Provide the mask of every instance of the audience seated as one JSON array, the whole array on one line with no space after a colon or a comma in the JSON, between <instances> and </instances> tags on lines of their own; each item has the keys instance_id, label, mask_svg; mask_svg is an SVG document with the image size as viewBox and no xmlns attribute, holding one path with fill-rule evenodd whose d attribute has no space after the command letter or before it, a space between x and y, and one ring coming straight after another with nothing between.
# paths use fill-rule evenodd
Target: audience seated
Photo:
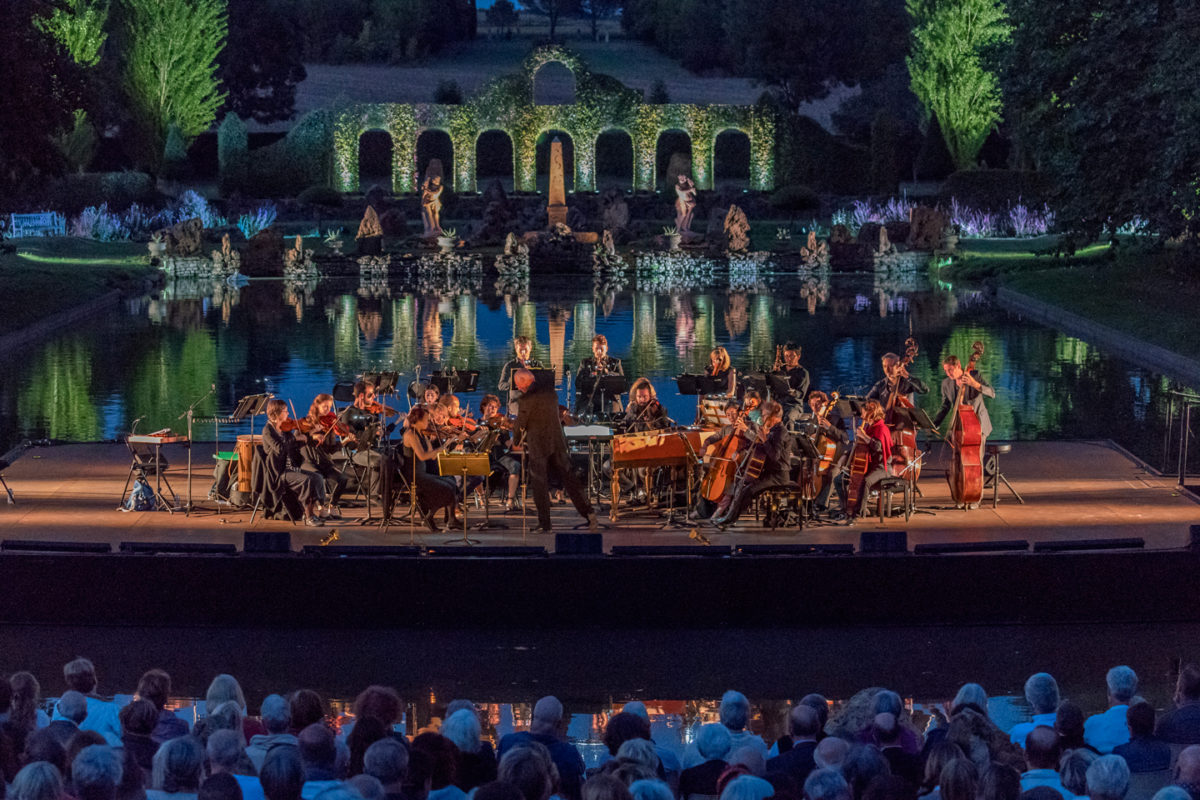
<instances>
[{"instance_id":1,"label":"audience seated","mask_svg":"<svg viewBox=\"0 0 1200 800\"><path fill-rule=\"evenodd\" d=\"M1036 726L1027 737L1025 751L1029 768L1021 775L1021 786L1023 791L1027 791L1035 787L1042 786L1050 788L1059 793L1066 800L1071 800L1075 796L1063 786L1058 770L1061 747L1059 737L1055 730L1046 726Z\"/></svg>"},{"instance_id":2,"label":"audience seated","mask_svg":"<svg viewBox=\"0 0 1200 800\"><path fill-rule=\"evenodd\" d=\"M1124 800L1130 786L1130 771L1124 759L1115 755L1099 756L1088 768L1086 774L1086 793L1090 800Z\"/></svg>"},{"instance_id":3,"label":"audience seated","mask_svg":"<svg viewBox=\"0 0 1200 800\"><path fill-rule=\"evenodd\" d=\"M816 769L809 775L804 784L803 791L805 800L851 800L850 788L848 783L840 770L833 767Z\"/></svg>"},{"instance_id":4,"label":"audience seated","mask_svg":"<svg viewBox=\"0 0 1200 800\"><path fill-rule=\"evenodd\" d=\"M901 743L900 727L896 715L889 713L877 714L873 724L873 736L879 744L879 749L888 762L892 774L908 781L914 788L921 783L921 762L920 757L905 750Z\"/></svg>"},{"instance_id":5,"label":"audience seated","mask_svg":"<svg viewBox=\"0 0 1200 800\"><path fill-rule=\"evenodd\" d=\"M80 730L93 731L101 734L110 747L121 747L121 732L118 716L118 707L109 699L97 695L98 681L94 665L89 659L80 657L63 666L64 680L68 688L82 693L87 699L88 713L83 722L79 724Z\"/></svg>"},{"instance_id":6,"label":"audience seated","mask_svg":"<svg viewBox=\"0 0 1200 800\"><path fill-rule=\"evenodd\" d=\"M501 760L510 749L530 743L536 743L545 747L558 773L558 791L567 800L579 800L584 768L582 758L575 747L560 738L560 728L563 723L563 707L556 697L548 696L538 700L534 707L529 730L506 735L500 741L498 751Z\"/></svg>"},{"instance_id":7,"label":"audience seated","mask_svg":"<svg viewBox=\"0 0 1200 800\"><path fill-rule=\"evenodd\" d=\"M728 728L732 740L731 751L736 751L744 745L749 745L759 749L765 759L768 751L763 739L746 729L750 718L750 703L744 694L731 690L723 695L719 708L719 721ZM702 760L693 743L686 751L682 763L684 769L699 764Z\"/></svg>"},{"instance_id":8,"label":"audience seated","mask_svg":"<svg viewBox=\"0 0 1200 800\"><path fill-rule=\"evenodd\" d=\"M285 744L294 746L298 744L297 737L290 732L292 718L290 705L286 699L277 694L271 694L264 699L260 708L260 720L266 732L252 736L246 748L246 753L256 771L261 771L267 753L273 746Z\"/></svg>"},{"instance_id":9,"label":"audience seated","mask_svg":"<svg viewBox=\"0 0 1200 800\"><path fill-rule=\"evenodd\" d=\"M727 727L718 723L710 723L701 726L697 731L695 742L699 756L703 759L701 763L683 770L680 775L679 792L681 800L686 800L694 795L705 796L717 796L717 781L728 765L726 759L730 753L732 738Z\"/></svg>"},{"instance_id":10,"label":"audience seated","mask_svg":"<svg viewBox=\"0 0 1200 800\"><path fill-rule=\"evenodd\" d=\"M1060 746L1063 751L1081 748L1087 748L1099 754L1096 748L1086 742L1084 737L1085 719L1082 709L1071 701L1062 701L1056 713L1054 728L1059 737Z\"/></svg>"},{"instance_id":11,"label":"audience seated","mask_svg":"<svg viewBox=\"0 0 1200 800\"><path fill-rule=\"evenodd\" d=\"M190 732L188 723L165 708L171 694L171 679L166 671L159 669L152 669L145 672L139 680L136 693L139 698L151 702L156 710L156 720L151 736L156 744L160 744L170 739L186 735Z\"/></svg>"},{"instance_id":12,"label":"audience seated","mask_svg":"<svg viewBox=\"0 0 1200 800\"><path fill-rule=\"evenodd\" d=\"M90 745L79 752L72 761L71 772L71 779L73 794L79 800L115 800L122 777L122 763L117 751L105 745Z\"/></svg>"},{"instance_id":13,"label":"audience seated","mask_svg":"<svg viewBox=\"0 0 1200 800\"><path fill-rule=\"evenodd\" d=\"M850 750L850 745L845 739L831 736L821 740L814 751L813 756L816 769L833 768L840 768Z\"/></svg>"},{"instance_id":14,"label":"audience seated","mask_svg":"<svg viewBox=\"0 0 1200 800\"><path fill-rule=\"evenodd\" d=\"M243 800L265 800L262 785L256 774L252 776L238 773L242 771L253 771L248 766L241 740L241 732L227 729L214 732L209 738L206 748L209 766L210 775L225 773L232 775L241 791Z\"/></svg>"},{"instance_id":15,"label":"audience seated","mask_svg":"<svg viewBox=\"0 0 1200 800\"><path fill-rule=\"evenodd\" d=\"M217 773L204 780L199 789L197 796L198 800L243 800L240 786L233 776L227 773Z\"/></svg>"},{"instance_id":16,"label":"audience seated","mask_svg":"<svg viewBox=\"0 0 1200 800\"><path fill-rule=\"evenodd\" d=\"M409 749L394 738L386 738L373 743L367 748L363 761L363 774L376 778L383 786L386 800L409 800L402 790L407 773L409 758Z\"/></svg>"},{"instance_id":17,"label":"audience seated","mask_svg":"<svg viewBox=\"0 0 1200 800\"><path fill-rule=\"evenodd\" d=\"M631 795L628 788L624 783L611 775L600 773L589 778L584 784L582 790L582 800L631 800ZM485 792L484 789L491 787L506 787L510 785L499 782L482 787L476 792L474 800L523 800L519 793L514 797L498 797L500 790L496 788Z\"/></svg>"},{"instance_id":18,"label":"audience seated","mask_svg":"<svg viewBox=\"0 0 1200 800\"><path fill-rule=\"evenodd\" d=\"M1189 663L1182 668L1178 677L1174 697L1175 709L1164 715L1158 722L1155 733L1161 739L1170 744L1183 745L1200 744L1200 665Z\"/></svg>"},{"instance_id":19,"label":"audience seated","mask_svg":"<svg viewBox=\"0 0 1200 800\"><path fill-rule=\"evenodd\" d=\"M56 767L47 762L33 762L22 768L14 778L7 794L8 800L61 800L64 794L64 785L62 775Z\"/></svg>"},{"instance_id":20,"label":"audience seated","mask_svg":"<svg viewBox=\"0 0 1200 800\"><path fill-rule=\"evenodd\" d=\"M1021 792L1021 775L1017 770L1010 766L999 764L991 764L980 777L976 793L977 800L1017 800Z\"/></svg>"},{"instance_id":21,"label":"audience seated","mask_svg":"<svg viewBox=\"0 0 1200 800\"><path fill-rule=\"evenodd\" d=\"M422 752L429 756L432 767L430 778L430 790L427 800L465 800L466 796L465 792L455 785L458 756L458 749L449 739L437 733L428 732L420 734L413 739L412 750Z\"/></svg>"},{"instance_id":22,"label":"audience seated","mask_svg":"<svg viewBox=\"0 0 1200 800\"><path fill-rule=\"evenodd\" d=\"M975 800L979 778L979 772L974 761L968 758L959 758L951 761L944 767L940 775L938 792L941 800Z\"/></svg>"},{"instance_id":23,"label":"audience seated","mask_svg":"<svg viewBox=\"0 0 1200 800\"><path fill-rule=\"evenodd\" d=\"M1074 797L1087 796L1087 790L1086 771L1099 756L1087 748L1076 748L1078 749L1064 751L1060 757L1059 766L1059 776L1062 784Z\"/></svg>"},{"instance_id":24,"label":"audience seated","mask_svg":"<svg viewBox=\"0 0 1200 800\"><path fill-rule=\"evenodd\" d=\"M80 730L79 726L87 717L87 700L83 694L74 690L67 690L59 699L55 705L55 718L43 728L65 747Z\"/></svg>"},{"instance_id":25,"label":"audience seated","mask_svg":"<svg viewBox=\"0 0 1200 800\"><path fill-rule=\"evenodd\" d=\"M281 743L269 748L258 774L266 800L300 800L304 781L304 768L298 746Z\"/></svg>"},{"instance_id":26,"label":"audience seated","mask_svg":"<svg viewBox=\"0 0 1200 800\"><path fill-rule=\"evenodd\" d=\"M1126 713L1127 725L1131 741L1113 748L1113 753L1124 759L1131 773L1142 773L1168 770L1171 764L1172 754L1170 745L1155 735L1155 713L1153 707L1143 700L1130 705Z\"/></svg>"},{"instance_id":27,"label":"audience seated","mask_svg":"<svg viewBox=\"0 0 1200 800\"><path fill-rule=\"evenodd\" d=\"M767 761L766 767L767 773L782 772L790 776L797 786L803 786L808 774L817 767L813 756L817 748L817 737L821 726L819 714L812 706L802 702L794 707L789 714L789 736L784 738L789 742L785 752Z\"/></svg>"},{"instance_id":28,"label":"audience seated","mask_svg":"<svg viewBox=\"0 0 1200 800\"><path fill-rule=\"evenodd\" d=\"M455 785L465 792L469 792L476 787L496 780L497 764L494 752L490 745L485 748L482 739L482 729L478 713L472 704L448 714L440 732L457 748L457 759Z\"/></svg>"},{"instance_id":29,"label":"audience seated","mask_svg":"<svg viewBox=\"0 0 1200 800\"><path fill-rule=\"evenodd\" d=\"M523 800L548 800L555 791L556 769L549 750L538 741L530 739L512 744L507 750L502 747L498 768L498 780L515 786L521 793Z\"/></svg>"},{"instance_id":30,"label":"audience seated","mask_svg":"<svg viewBox=\"0 0 1200 800\"><path fill-rule=\"evenodd\" d=\"M1200 800L1200 745L1191 745L1182 750L1179 755L1175 768L1175 785L1180 787L1187 791L1192 800Z\"/></svg>"},{"instance_id":31,"label":"audience seated","mask_svg":"<svg viewBox=\"0 0 1200 800\"><path fill-rule=\"evenodd\" d=\"M644 779L633 782L629 787L630 796L634 800L674 800L673 794L665 782L657 779Z\"/></svg>"},{"instance_id":32,"label":"audience seated","mask_svg":"<svg viewBox=\"0 0 1200 800\"><path fill-rule=\"evenodd\" d=\"M147 800L195 800L203 777L204 751L198 739L190 735L169 740L160 746L153 759L150 788L147 792Z\"/></svg>"},{"instance_id":33,"label":"audience seated","mask_svg":"<svg viewBox=\"0 0 1200 800\"><path fill-rule=\"evenodd\" d=\"M655 743L655 751L659 759L660 768L665 780L674 792L678 790L681 767L680 759L674 750L669 747L661 746ZM631 701L624 705L622 712L636 715L644 721L650 730L650 719L645 704L640 701Z\"/></svg>"},{"instance_id":34,"label":"audience seated","mask_svg":"<svg viewBox=\"0 0 1200 800\"><path fill-rule=\"evenodd\" d=\"M1054 727L1056 714L1060 699L1057 682L1049 673L1041 672L1028 677L1024 687L1025 697L1031 708L1031 721L1015 724L1010 731L1010 741L1024 749L1026 737L1033 728L1039 725Z\"/></svg>"},{"instance_id":35,"label":"audience seated","mask_svg":"<svg viewBox=\"0 0 1200 800\"><path fill-rule=\"evenodd\" d=\"M1127 666L1117 666L1109 670L1106 676L1107 691L1109 706L1108 710L1087 718L1084 727L1084 740L1101 754L1111 753L1113 748L1129 741L1129 733L1125 717L1130 702L1137 690L1138 680L1136 673Z\"/></svg>"},{"instance_id":36,"label":"audience seated","mask_svg":"<svg viewBox=\"0 0 1200 800\"><path fill-rule=\"evenodd\" d=\"M338 785L340 777L337 772L337 749L333 733L322 723L313 723L302 730L298 737L298 748L303 768L304 782L301 791L302 800L312 800L323 790Z\"/></svg>"},{"instance_id":37,"label":"audience seated","mask_svg":"<svg viewBox=\"0 0 1200 800\"><path fill-rule=\"evenodd\" d=\"M774 787L764 779L750 775L745 775L736 778L727 785L721 795L721 800L764 800L774 795Z\"/></svg>"},{"instance_id":38,"label":"audience seated","mask_svg":"<svg viewBox=\"0 0 1200 800\"><path fill-rule=\"evenodd\" d=\"M121 740L126 753L130 754L141 769L148 774L153 770L153 758L161 742L154 742L153 733L160 718L159 711L150 700L137 699L122 708L119 713L119 719L122 731Z\"/></svg>"}]
</instances>

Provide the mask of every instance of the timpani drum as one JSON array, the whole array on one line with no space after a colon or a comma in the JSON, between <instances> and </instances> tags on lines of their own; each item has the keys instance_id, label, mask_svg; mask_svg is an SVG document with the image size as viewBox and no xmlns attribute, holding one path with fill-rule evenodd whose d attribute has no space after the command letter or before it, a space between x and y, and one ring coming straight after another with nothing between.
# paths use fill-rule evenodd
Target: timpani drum
<instances>
[{"instance_id":1,"label":"timpani drum","mask_svg":"<svg viewBox=\"0 0 1200 800\"><path fill-rule=\"evenodd\" d=\"M255 446L261 443L262 435L246 434L237 436L236 450L238 462L238 471L237 490L247 495L252 491L251 483L252 473L255 456Z\"/></svg>"}]
</instances>

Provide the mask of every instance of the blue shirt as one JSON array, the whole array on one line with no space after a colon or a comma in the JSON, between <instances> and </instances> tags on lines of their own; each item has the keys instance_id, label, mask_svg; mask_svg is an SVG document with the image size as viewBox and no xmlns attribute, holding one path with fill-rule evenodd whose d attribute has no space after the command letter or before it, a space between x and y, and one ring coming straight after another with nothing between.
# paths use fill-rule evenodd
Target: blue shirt
<instances>
[{"instance_id":1,"label":"blue shirt","mask_svg":"<svg viewBox=\"0 0 1200 800\"><path fill-rule=\"evenodd\" d=\"M1128 742L1130 737L1126 721L1127 704L1119 704L1111 707L1105 712L1091 716L1085 721L1084 732L1084 741L1102 754L1110 754L1114 747Z\"/></svg>"},{"instance_id":2,"label":"blue shirt","mask_svg":"<svg viewBox=\"0 0 1200 800\"><path fill-rule=\"evenodd\" d=\"M1036 727L1041 726L1054 727L1056 716L1056 712L1052 712L1045 714L1037 714L1033 715L1031 721L1016 724L1010 731L1010 741L1024 749L1028 735Z\"/></svg>"}]
</instances>

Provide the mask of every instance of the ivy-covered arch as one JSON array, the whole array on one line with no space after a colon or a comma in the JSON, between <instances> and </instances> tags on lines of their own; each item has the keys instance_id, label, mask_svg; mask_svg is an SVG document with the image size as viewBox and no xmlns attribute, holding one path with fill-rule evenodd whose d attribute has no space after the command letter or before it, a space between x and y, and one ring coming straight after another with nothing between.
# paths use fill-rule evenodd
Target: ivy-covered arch
<instances>
[{"instance_id":1,"label":"ivy-covered arch","mask_svg":"<svg viewBox=\"0 0 1200 800\"><path fill-rule=\"evenodd\" d=\"M602 130L619 129L631 135L634 151L634 188L652 192L655 188L655 148L660 132L677 128L687 132L693 143L693 174L699 189L713 188L712 157L716 133L731 128L747 132L751 141L751 189L766 190L774 189L774 123L769 113L752 106L674 104L654 105L644 103L641 94L607 75L592 73L577 53L555 44L532 51L516 74L495 78L463 105L411 104L355 104L333 111L334 187L345 192L358 190L358 139L364 129L383 127L393 138L394 167L393 184L395 192L415 192L421 179L416 173L416 139L423 130L436 127L450 134L454 155L453 188L459 192L476 192L475 143L482 132L495 129L507 132L513 144L515 189L524 192L536 192L536 142L540 133L554 128L572 136L575 155L575 191L595 191L595 145ZM569 105L534 105L533 82L538 69L550 62L562 63L576 78L576 103Z\"/></svg>"}]
</instances>

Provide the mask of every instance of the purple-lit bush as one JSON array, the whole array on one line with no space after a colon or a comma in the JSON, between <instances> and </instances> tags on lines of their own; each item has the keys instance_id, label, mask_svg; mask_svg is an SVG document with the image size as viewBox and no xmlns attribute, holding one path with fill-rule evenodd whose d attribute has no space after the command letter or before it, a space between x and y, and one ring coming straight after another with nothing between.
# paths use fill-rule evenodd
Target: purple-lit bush
<instances>
[{"instance_id":1,"label":"purple-lit bush","mask_svg":"<svg viewBox=\"0 0 1200 800\"><path fill-rule=\"evenodd\" d=\"M90 238L106 242L129 239L130 234L129 229L125 226L120 216L108 210L107 203L86 208L71 223L71 235L83 238Z\"/></svg>"},{"instance_id":2,"label":"purple-lit bush","mask_svg":"<svg viewBox=\"0 0 1200 800\"><path fill-rule=\"evenodd\" d=\"M244 236L248 240L260 232L270 227L275 221L277 217L277 208L272 204L259 207L253 214L243 214L238 221L237 226Z\"/></svg>"},{"instance_id":3,"label":"purple-lit bush","mask_svg":"<svg viewBox=\"0 0 1200 800\"><path fill-rule=\"evenodd\" d=\"M1019 237L1038 236L1046 234L1054 224L1054 214L1046 204L1040 211L1035 208L1027 208L1019 199L1017 204L1010 208L1008 215L1008 221L1014 235Z\"/></svg>"},{"instance_id":4,"label":"purple-lit bush","mask_svg":"<svg viewBox=\"0 0 1200 800\"><path fill-rule=\"evenodd\" d=\"M879 212L883 223L906 222L910 220L911 212L913 205L907 198L905 194L898 198L891 198L880 208Z\"/></svg>"},{"instance_id":5,"label":"purple-lit bush","mask_svg":"<svg viewBox=\"0 0 1200 800\"><path fill-rule=\"evenodd\" d=\"M952 198L950 205L950 221L959 231L960 235L967 237L988 237L997 235L998 229L996 216L991 213L968 208L962 204L958 202L957 198Z\"/></svg>"}]
</instances>

